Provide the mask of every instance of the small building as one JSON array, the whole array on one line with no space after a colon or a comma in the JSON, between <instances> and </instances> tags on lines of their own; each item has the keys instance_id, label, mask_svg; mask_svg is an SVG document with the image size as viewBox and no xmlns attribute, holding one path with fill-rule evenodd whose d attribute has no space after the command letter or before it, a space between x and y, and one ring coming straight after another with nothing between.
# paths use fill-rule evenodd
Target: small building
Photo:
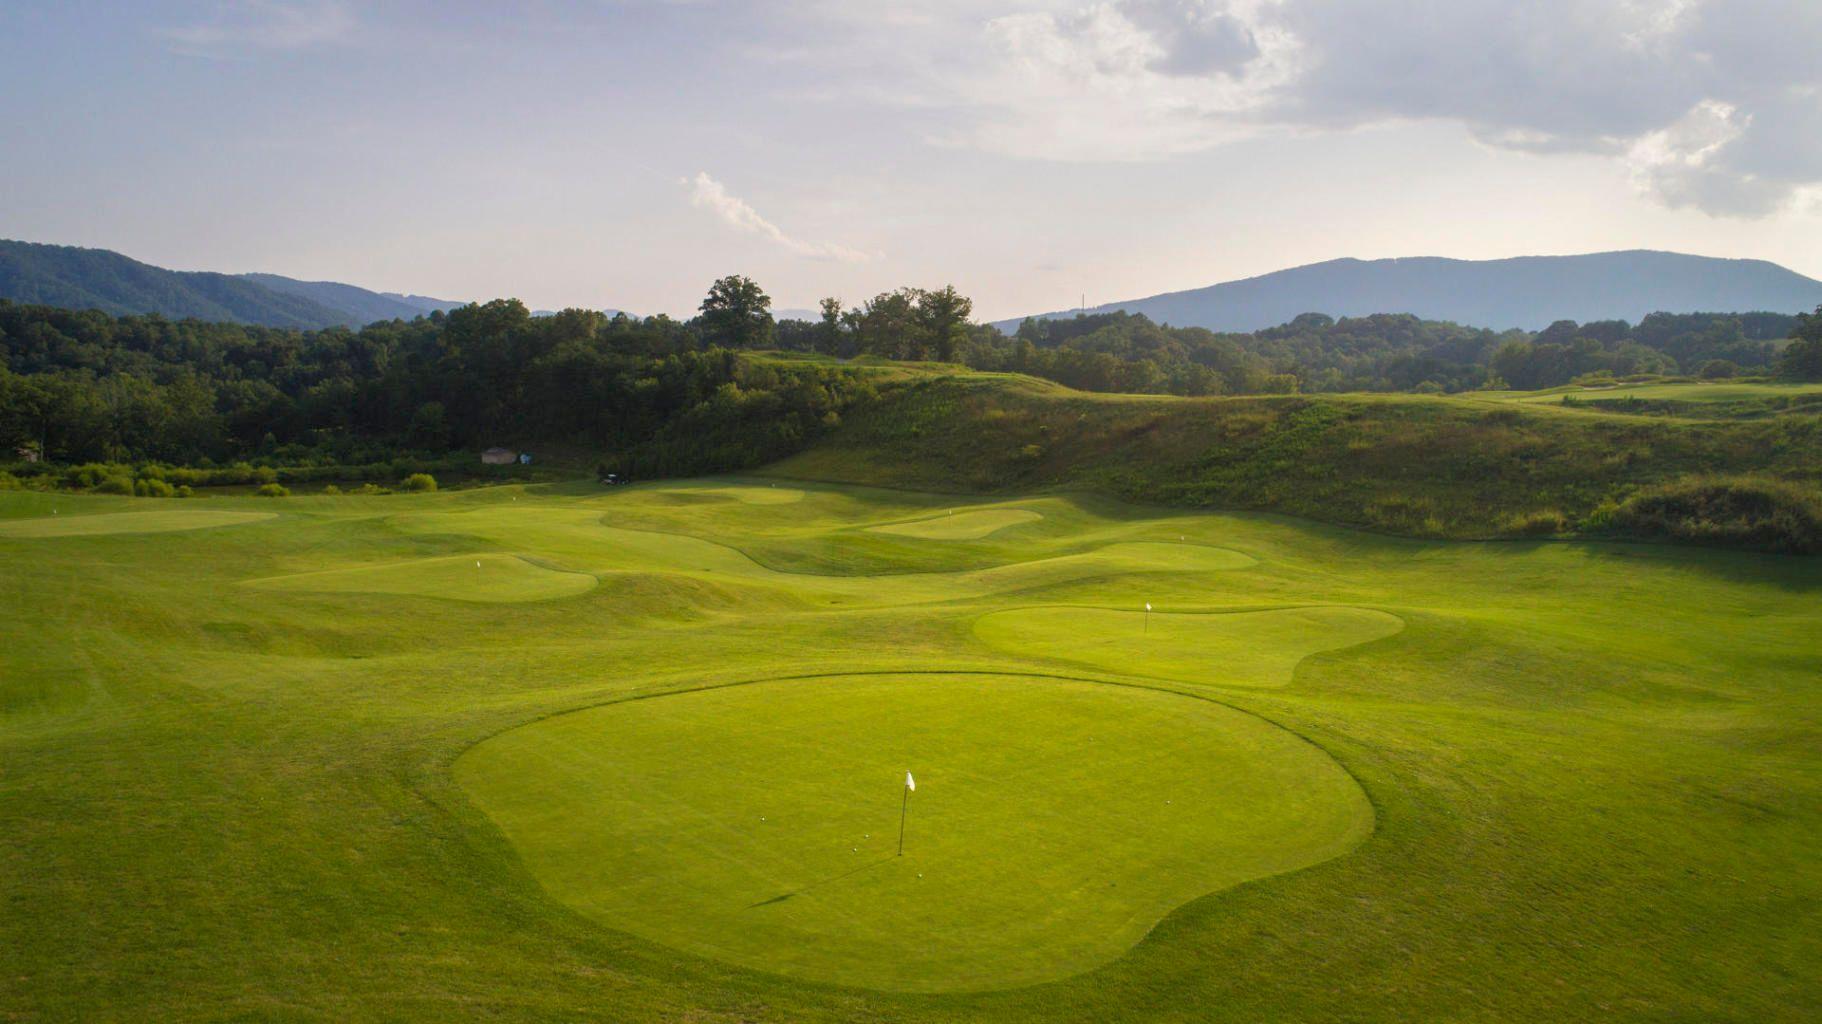
<instances>
[{"instance_id":1,"label":"small building","mask_svg":"<svg viewBox=\"0 0 1822 1024\"><path fill-rule=\"evenodd\" d=\"M16 457L21 461L28 463L36 463L40 461L41 455L40 449L34 445L23 445L16 449Z\"/></svg>"},{"instance_id":2,"label":"small building","mask_svg":"<svg viewBox=\"0 0 1822 1024\"><path fill-rule=\"evenodd\" d=\"M518 454L518 463L522 465L529 465L532 461L532 455L528 452Z\"/></svg>"},{"instance_id":3,"label":"small building","mask_svg":"<svg viewBox=\"0 0 1822 1024\"><path fill-rule=\"evenodd\" d=\"M481 452L481 460L484 464L495 465L510 465L518 461L518 454L511 450L500 447L492 447Z\"/></svg>"}]
</instances>

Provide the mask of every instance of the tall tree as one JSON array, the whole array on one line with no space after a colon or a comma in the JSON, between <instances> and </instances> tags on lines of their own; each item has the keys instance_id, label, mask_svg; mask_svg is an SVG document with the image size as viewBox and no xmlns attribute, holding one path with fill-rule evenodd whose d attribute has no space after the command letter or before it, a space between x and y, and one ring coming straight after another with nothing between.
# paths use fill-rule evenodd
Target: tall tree
<instances>
[{"instance_id":1,"label":"tall tree","mask_svg":"<svg viewBox=\"0 0 1822 1024\"><path fill-rule=\"evenodd\" d=\"M1800 380L1822 380L1822 305L1812 314L1799 314L1797 324L1791 331L1792 341L1782 354L1779 366L1780 376Z\"/></svg>"},{"instance_id":2,"label":"tall tree","mask_svg":"<svg viewBox=\"0 0 1822 1024\"><path fill-rule=\"evenodd\" d=\"M736 348L754 348L768 345L773 338L774 320L770 311L771 299L752 279L740 275L731 275L715 281L700 306L700 326L705 339L711 343Z\"/></svg>"},{"instance_id":3,"label":"tall tree","mask_svg":"<svg viewBox=\"0 0 1822 1024\"><path fill-rule=\"evenodd\" d=\"M918 303L919 316L934 348L935 359L946 362L954 361L958 351L966 340L968 321L972 314L972 301L955 290L954 285L947 285L940 289L921 292Z\"/></svg>"},{"instance_id":4,"label":"tall tree","mask_svg":"<svg viewBox=\"0 0 1822 1024\"><path fill-rule=\"evenodd\" d=\"M817 351L832 355L842 355L841 346L844 315L841 300L836 297L825 297L820 302L821 317L817 338Z\"/></svg>"}]
</instances>

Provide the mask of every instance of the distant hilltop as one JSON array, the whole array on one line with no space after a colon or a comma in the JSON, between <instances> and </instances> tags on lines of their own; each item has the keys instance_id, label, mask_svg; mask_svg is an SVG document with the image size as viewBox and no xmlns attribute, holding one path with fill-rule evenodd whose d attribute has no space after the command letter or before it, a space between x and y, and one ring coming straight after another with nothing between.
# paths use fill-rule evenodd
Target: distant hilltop
<instances>
[{"instance_id":1,"label":"distant hilltop","mask_svg":"<svg viewBox=\"0 0 1822 1024\"><path fill-rule=\"evenodd\" d=\"M1201 327L1216 331L1251 332L1284 323L1303 313L1316 312L1338 317L1397 312L1484 328L1539 330L1555 321L1638 320L1649 312L1767 311L1791 314L1822 306L1822 283L1765 260L1715 258L1657 251L1633 250L1568 256L1540 256L1478 261L1425 257L1370 260L1338 259L1201 288L1089 307L1088 313L1127 311L1178 327ZM1015 332L1023 317L995 322L1002 331ZM1073 317L1077 309L1039 314L1042 319Z\"/></svg>"},{"instance_id":2,"label":"distant hilltop","mask_svg":"<svg viewBox=\"0 0 1822 1024\"><path fill-rule=\"evenodd\" d=\"M307 282L268 273L231 274L165 270L107 250L0 240L0 299L74 309L97 309L113 315L157 314L173 319L191 318L295 329L317 329L335 326L359 327L376 321L416 318L437 310L450 310L466 303L421 296L378 292L337 282Z\"/></svg>"}]
</instances>

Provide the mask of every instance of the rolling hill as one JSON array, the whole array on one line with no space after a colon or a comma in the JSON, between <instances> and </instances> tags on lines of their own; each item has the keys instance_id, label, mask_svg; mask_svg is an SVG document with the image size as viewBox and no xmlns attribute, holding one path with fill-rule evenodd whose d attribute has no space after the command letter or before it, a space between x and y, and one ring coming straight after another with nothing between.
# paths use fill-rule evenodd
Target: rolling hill
<instances>
[{"instance_id":1,"label":"rolling hill","mask_svg":"<svg viewBox=\"0 0 1822 1024\"><path fill-rule=\"evenodd\" d=\"M1104 304L1087 310L1090 314L1123 310L1178 327L1202 327L1218 331L1252 331L1284 323L1305 312L1319 312L1339 317L1401 312L1478 327L1538 330L1559 319L1636 321L1649 312L1758 311L1797 313L1822 305L1822 283L1766 261L1716 258L1655 251L1635 250L1570 256L1541 256L1482 261L1427 257L1371 260L1338 259L1202 288ZM1016 331L1020 318L995 322L1002 331ZM1077 310L1038 314L1043 319L1074 316Z\"/></svg>"},{"instance_id":2,"label":"rolling hill","mask_svg":"<svg viewBox=\"0 0 1822 1024\"><path fill-rule=\"evenodd\" d=\"M463 303L374 291L334 282L306 282L269 274L234 274L167 270L106 250L0 240L0 299L76 309L96 309L115 315L157 314L172 319L192 318L298 329L364 325L373 321L415 318L436 309L451 309Z\"/></svg>"}]
</instances>

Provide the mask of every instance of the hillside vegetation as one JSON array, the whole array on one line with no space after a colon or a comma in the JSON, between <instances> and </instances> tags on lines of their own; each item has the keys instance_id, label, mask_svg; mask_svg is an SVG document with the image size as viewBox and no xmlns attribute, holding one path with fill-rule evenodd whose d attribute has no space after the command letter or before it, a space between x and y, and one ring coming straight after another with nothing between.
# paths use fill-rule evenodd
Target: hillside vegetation
<instances>
[{"instance_id":1,"label":"hillside vegetation","mask_svg":"<svg viewBox=\"0 0 1822 1024\"><path fill-rule=\"evenodd\" d=\"M641 479L750 469L796 454L778 473L936 490L1082 489L1160 505L1267 510L1421 536L1555 536L1595 530L1793 551L1814 550L1805 502L1822 478L1818 391L1801 380L1822 375L1822 317L1649 317L1639 325L1560 323L1534 337L1511 338L1398 316L1339 322L1311 314L1276 330L1235 338L1159 327L1140 317L1087 318L1026 328L1011 340L969 320L972 304L953 290L899 289L846 312L831 298L821 324L772 320L766 294L745 277L717 280L691 322L571 310L539 317L512 299L348 330L302 332L0 304L0 450L46 459L0 471L0 483L76 486L155 496L186 486L389 480L474 465L474 451L501 443L566 451L568 464ZM1688 514L1622 514L1640 490L1723 472L1753 499L1701 502ZM1706 384L1617 385L1614 373L1698 364L1719 363ZM1389 382L1394 367L1423 394L1298 394L1306 383ZM1485 383L1495 368L1533 385L1578 379L1573 391L1437 393ZM1730 355L1769 370L1774 344L1742 337L1790 331L1777 365L1786 380L1734 378ZM1207 396L1181 399L1104 393L1123 385ZM1094 395L1058 385L1086 382ZM178 466L208 470L179 479Z\"/></svg>"},{"instance_id":2,"label":"hillside vegetation","mask_svg":"<svg viewBox=\"0 0 1822 1024\"><path fill-rule=\"evenodd\" d=\"M1210 508L1267 510L1423 537L1544 536L1599 529L1810 551L1814 542L1783 538L1771 524L1801 522L1785 505L1812 500L1822 479L1822 418L1807 414L1745 420L1648 419L1542 407L1494 406L1468 398L1419 396L1279 396L1203 399L1087 395L1028 378L981 374L926 378L849 415L844 429L770 470L783 475L907 488L972 493L1040 489L1089 490L1143 503ZM1763 474L1783 482L1758 500L1713 506L1735 525L1712 529L1645 528L1645 518L1609 514L1648 488L1714 473L1719 466L1734 474Z\"/></svg>"}]
</instances>

